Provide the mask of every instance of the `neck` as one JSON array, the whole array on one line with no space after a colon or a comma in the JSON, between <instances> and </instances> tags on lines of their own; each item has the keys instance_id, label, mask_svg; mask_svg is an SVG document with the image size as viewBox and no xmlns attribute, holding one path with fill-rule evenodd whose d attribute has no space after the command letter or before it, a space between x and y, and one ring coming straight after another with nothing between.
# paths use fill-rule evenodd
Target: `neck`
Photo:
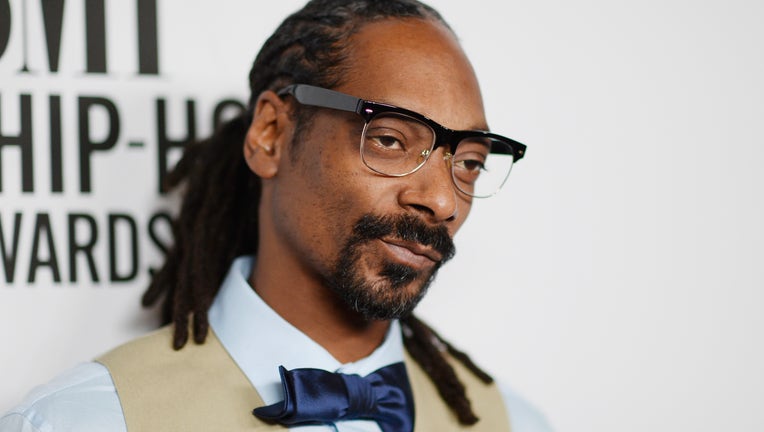
<instances>
[{"instance_id":1,"label":"neck","mask_svg":"<svg viewBox=\"0 0 764 432\"><path fill-rule=\"evenodd\" d=\"M324 348L341 363L353 362L370 355L383 341L389 326L389 321L368 320L349 310L332 291L314 278L309 278L281 260L269 260L268 255L258 256L249 281L257 293L267 304L283 318Z\"/></svg>"}]
</instances>

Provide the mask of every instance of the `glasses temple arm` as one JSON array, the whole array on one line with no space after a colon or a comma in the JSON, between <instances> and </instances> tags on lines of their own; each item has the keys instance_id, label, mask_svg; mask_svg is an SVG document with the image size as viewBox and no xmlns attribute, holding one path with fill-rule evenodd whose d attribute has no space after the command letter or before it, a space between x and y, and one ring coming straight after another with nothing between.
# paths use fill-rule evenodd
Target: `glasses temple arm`
<instances>
[{"instance_id":1,"label":"glasses temple arm","mask_svg":"<svg viewBox=\"0 0 764 432\"><path fill-rule=\"evenodd\" d=\"M331 90L304 84L292 84L279 91L279 95L291 94L302 104L334 109L351 112L359 113L360 109L363 104L363 100L355 97Z\"/></svg>"}]
</instances>

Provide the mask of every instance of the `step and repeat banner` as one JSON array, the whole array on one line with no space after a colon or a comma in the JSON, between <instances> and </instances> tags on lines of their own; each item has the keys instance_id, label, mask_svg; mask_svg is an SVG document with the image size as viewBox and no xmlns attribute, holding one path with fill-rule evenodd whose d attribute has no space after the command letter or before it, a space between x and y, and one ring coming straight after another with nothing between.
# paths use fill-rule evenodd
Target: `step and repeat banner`
<instances>
[{"instance_id":1,"label":"step and repeat banner","mask_svg":"<svg viewBox=\"0 0 764 432\"><path fill-rule=\"evenodd\" d=\"M27 289L50 286L109 286L132 283L148 271L148 266L167 245L160 233L169 220L169 208L164 201L161 183L168 170L173 151L182 147L182 142L196 135L199 100L172 94L172 86L160 70L158 6L155 1L124 2L118 14L110 8L108 19L105 0L79 3L61 1L17 2L12 13L9 1L1 2L3 83L0 140L3 174L0 185L3 196L3 267L5 283ZM171 110L183 110L185 123L174 125L179 134L169 134Z\"/></svg>"}]
</instances>

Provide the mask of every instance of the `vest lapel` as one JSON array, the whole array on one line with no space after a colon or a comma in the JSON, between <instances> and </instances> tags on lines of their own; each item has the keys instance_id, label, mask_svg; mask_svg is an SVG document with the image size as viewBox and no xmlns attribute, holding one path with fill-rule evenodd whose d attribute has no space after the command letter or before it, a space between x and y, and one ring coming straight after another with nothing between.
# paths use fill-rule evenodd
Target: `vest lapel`
<instances>
[{"instance_id":1,"label":"vest lapel","mask_svg":"<svg viewBox=\"0 0 764 432\"><path fill-rule=\"evenodd\" d=\"M167 326L153 333L117 348L96 360L108 368L118 394L129 432L156 431L257 431L285 430L281 427L264 423L252 415L251 410L264 404L260 396L211 331L203 345L188 343L183 349L176 351L172 349L172 326Z\"/></svg>"}]
</instances>

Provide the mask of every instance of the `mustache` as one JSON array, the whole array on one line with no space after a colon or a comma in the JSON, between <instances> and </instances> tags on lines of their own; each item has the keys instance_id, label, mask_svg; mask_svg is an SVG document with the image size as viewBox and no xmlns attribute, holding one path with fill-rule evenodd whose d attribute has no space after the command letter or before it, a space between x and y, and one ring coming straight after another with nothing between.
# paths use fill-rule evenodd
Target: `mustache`
<instances>
[{"instance_id":1,"label":"mustache","mask_svg":"<svg viewBox=\"0 0 764 432\"><path fill-rule=\"evenodd\" d=\"M418 243L431 248L438 252L442 257L441 264L454 257L456 251L454 243L446 227L442 225L434 226L429 225L417 217L412 215L406 214L390 216L382 216L366 214L358 220L353 229L354 236L358 242L372 240L391 235L403 240Z\"/></svg>"}]
</instances>

